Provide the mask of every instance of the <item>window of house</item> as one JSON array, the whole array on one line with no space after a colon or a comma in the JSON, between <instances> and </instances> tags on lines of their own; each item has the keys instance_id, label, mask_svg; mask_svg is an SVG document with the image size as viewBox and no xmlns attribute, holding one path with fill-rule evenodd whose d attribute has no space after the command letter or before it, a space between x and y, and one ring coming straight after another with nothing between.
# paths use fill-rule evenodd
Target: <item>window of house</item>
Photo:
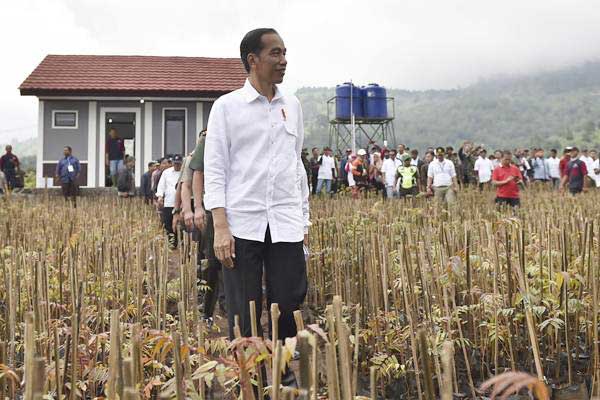
<instances>
[{"instance_id":1,"label":"window of house","mask_svg":"<svg viewBox=\"0 0 600 400\"><path fill-rule=\"evenodd\" d=\"M165 155L170 154L179 154L183 155L185 152L185 141L186 119L186 109L164 109L164 144L165 142L164 151Z\"/></svg>"},{"instance_id":2,"label":"window of house","mask_svg":"<svg viewBox=\"0 0 600 400\"><path fill-rule=\"evenodd\" d=\"M78 111L74 110L54 110L52 113L52 128L71 129L78 129Z\"/></svg>"}]
</instances>

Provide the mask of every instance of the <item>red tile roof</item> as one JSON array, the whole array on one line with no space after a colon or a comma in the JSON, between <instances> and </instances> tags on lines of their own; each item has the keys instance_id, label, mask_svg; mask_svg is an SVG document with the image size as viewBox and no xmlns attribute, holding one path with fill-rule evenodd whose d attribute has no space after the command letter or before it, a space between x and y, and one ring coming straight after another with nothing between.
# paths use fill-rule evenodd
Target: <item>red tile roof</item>
<instances>
[{"instance_id":1,"label":"red tile roof","mask_svg":"<svg viewBox=\"0 0 600 400\"><path fill-rule=\"evenodd\" d=\"M48 55L44 59L19 87L22 95L59 95L63 94L80 95L172 95L183 96L220 95L242 87L247 74L240 59L225 58L183 57L90 55Z\"/></svg>"}]
</instances>

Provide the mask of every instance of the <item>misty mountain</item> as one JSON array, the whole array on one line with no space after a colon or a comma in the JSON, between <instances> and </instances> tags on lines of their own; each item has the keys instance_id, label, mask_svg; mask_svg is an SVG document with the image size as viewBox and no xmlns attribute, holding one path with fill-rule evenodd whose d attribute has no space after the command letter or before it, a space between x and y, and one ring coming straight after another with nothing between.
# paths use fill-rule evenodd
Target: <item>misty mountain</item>
<instances>
[{"instance_id":1,"label":"misty mountain","mask_svg":"<svg viewBox=\"0 0 600 400\"><path fill-rule=\"evenodd\" d=\"M526 76L507 76L484 80L468 87L450 90L411 91L395 89L388 90L388 95L395 98L395 118L394 123L396 142L419 148L440 145L450 145L457 146L465 140L471 140L491 148L513 148L517 146L538 146L559 148L567 144L576 144L589 147L600 147L600 62L590 62L578 66ZM307 147L329 145L329 127L327 115L327 100L335 95L335 88L300 88L296 94L303 105L306 136L305 143Z\"/></svg>"}]
</instances>

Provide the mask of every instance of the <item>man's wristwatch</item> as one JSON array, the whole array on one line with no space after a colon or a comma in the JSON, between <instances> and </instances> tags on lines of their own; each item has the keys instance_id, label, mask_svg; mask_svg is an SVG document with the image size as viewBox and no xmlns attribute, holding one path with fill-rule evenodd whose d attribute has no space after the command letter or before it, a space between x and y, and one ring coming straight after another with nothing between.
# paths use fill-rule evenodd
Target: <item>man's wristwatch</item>
<instances>
[{"instance_id":1,"label":"man's wristwatch","mask_svg":"<svg viewBox=\"0 0 600 400\"><path fill-rule=\"evenodd\" d=\"M180 208L174 208L172 212L172 215L174 215L178 214L183 210Z\"/></svg>"}]
</instances>

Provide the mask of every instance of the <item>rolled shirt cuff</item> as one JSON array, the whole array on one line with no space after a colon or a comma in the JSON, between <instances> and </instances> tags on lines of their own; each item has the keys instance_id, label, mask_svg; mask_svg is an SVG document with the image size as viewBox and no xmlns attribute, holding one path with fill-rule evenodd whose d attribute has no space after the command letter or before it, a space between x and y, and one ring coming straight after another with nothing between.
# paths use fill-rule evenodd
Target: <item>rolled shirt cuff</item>
<instances>
[{"instance_id":1,"label":"rolled shirt cuff","mask_svg":"<svg viewBox=\"0 0 600 400\"><path fill-rule=\"evenodd\" d=\"M226 203L225 201L225 197L224 193L220 194L213 194L205 193L204 198L204 203L205 209L209 210L213 210L217 208L225 208Z\"/></svg>"}]
</instances>

